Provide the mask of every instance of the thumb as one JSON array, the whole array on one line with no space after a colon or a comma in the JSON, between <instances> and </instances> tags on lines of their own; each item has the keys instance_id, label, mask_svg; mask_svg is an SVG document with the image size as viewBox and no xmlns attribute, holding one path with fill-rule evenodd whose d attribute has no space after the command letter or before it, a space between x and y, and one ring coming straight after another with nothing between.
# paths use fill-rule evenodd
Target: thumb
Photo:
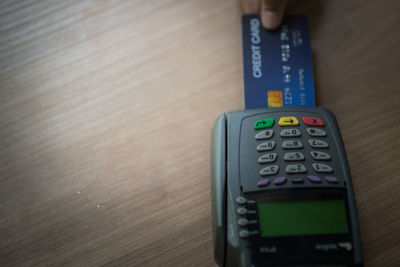
<instances>
[{"instance_id":1,"label":"thumb","mask_svg":"<svg viewBox=\"0 0 400 267\"><path fill-rule=\"evenodd\" d=\"M263 26L267 29L270 30L276 29L280 24L282 20L286 6L287 6L287 0L262 0L261 7L261 18Z\"/></svg>"}]
</instances>

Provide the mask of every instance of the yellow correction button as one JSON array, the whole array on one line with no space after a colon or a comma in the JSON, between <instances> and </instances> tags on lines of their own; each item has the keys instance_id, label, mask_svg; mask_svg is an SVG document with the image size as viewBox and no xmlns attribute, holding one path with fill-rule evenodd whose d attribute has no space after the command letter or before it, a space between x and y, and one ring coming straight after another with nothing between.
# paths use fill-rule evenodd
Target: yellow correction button
<instances>
[{"instance_id":1,"label":"yellow correction button","mask_svg":"<svg viewBox=\"0 0 400 267\"><path fill-rule=\"evenodd\" d=\"M281 117L279 120L279 126L295 126L299 125L299 122L297 118L295 117Z\"/></svg>"}]
</instances>

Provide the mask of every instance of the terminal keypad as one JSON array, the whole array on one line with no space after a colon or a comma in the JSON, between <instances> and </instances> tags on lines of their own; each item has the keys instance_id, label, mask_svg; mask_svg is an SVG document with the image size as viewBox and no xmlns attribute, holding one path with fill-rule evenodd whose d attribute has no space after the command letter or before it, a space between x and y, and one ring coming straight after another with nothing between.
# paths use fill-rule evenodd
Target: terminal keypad
<instances>
[{"instance_id":1,"label":"terminal keypad","mask_svg":"<svg viewBox=\"0 0 400 267\"><path fill-rule=\"evenodd\" d=\"M340 181L335 175L335 170L331 163L333 159L330 153L328 139L329 133L322 118L316 117L290 115L277 118L266 118L255 123L254 128L256 134L253 136L258 143L254 149L260 154L256 162L260 165L259 176L257 187L280 186L288 182L294 185L302 185L307 181L312 184L336 184ZM280 122L275 125L276 121Z\"/></svg>"}]
</instances>

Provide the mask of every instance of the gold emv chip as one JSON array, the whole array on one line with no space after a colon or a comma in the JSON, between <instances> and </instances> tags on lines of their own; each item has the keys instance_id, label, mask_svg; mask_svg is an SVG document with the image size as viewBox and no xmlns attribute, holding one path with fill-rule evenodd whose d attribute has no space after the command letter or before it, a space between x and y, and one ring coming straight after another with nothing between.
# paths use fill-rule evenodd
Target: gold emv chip
<instances>
[{"instance_id":1,"label":"gold emv chip","mask_svg":"<svg viewBox=\"0 0 400 267\"><path fill-rule=\"evenodd\" d=\"M283 105L283 95L281 91L268 91L268 107L282 107Z\"/></svg>"}]
</instances>

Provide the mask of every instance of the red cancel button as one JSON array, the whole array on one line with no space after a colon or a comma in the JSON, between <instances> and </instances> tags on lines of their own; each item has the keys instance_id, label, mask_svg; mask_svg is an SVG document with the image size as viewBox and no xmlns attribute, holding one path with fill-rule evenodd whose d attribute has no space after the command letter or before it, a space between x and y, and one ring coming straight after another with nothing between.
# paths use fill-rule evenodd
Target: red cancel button
<instances>
[{"instance_id":1,"label":"red cancel button","mask_svg":"<svg viewBox=\"0 0 400 267\"><path fill-rule=\"evenodd\" d=\"M324 126L324 123L320 118L316 117L302 117L302 121L308 126Z\"/></svg>"}]
</instances>

